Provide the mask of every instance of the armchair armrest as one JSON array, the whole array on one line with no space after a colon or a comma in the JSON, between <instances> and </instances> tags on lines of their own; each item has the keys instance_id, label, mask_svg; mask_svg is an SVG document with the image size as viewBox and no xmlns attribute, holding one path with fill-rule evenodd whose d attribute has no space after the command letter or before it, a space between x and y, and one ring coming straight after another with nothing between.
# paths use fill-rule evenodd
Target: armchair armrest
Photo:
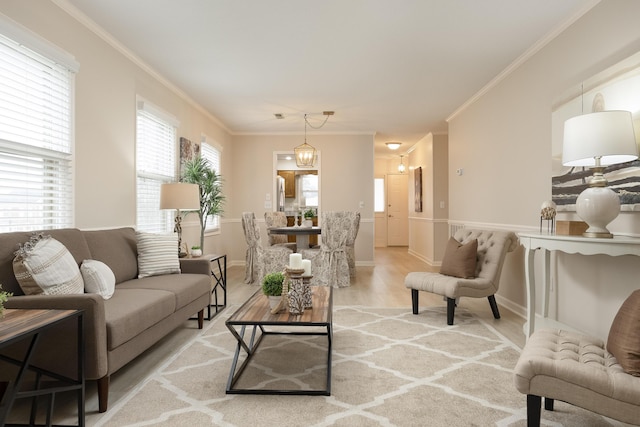
<instances>
[{"instance_id":1,"label":"armchair armrest","mask_svg":"<svg viewBox=\"0 0 640 427\"><path fill-rule=\"evenodd\" d=\"M86 373L87 378L94 379L100 378L108 374L107 353L107 342L104 299L98 294L66 294L64 295L25 295L10 297L5 304L5 308L20 309L39 309L84 310L84 325ZM56 340L60 346L68 337L75 338L75 332L69 332L66 337L60 335Z\"/></svg>"}]
</instances>

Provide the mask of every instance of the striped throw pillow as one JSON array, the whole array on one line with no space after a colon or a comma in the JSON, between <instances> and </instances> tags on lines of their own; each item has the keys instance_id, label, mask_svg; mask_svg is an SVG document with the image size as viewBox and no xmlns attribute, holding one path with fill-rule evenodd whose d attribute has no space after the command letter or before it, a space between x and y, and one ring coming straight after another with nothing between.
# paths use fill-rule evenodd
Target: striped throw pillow
<instances>
[{"instance_id":1,"label":"striped throw pillow","mask_svg":"<svg viewBox=\"0 0 640 427\"><path fill-rule=\"evenodd\" d=\"M60 242L48 235L38 234L31 237L30 241L20 245L13 262L13 269L16 278L25 295L35 295L80 294L84 293L84 283L77 263L66 247Z\"/></svg>"},{"instance_id":2,"label":"striped throw pillow","mask_svg":"<svg viewBox=\"0 0 640 427\"><path fill-rule=\"evenodd\" d=\"M143 232L137 232L138 270L138 278L142 278L151 276L169 274L180 273L180 266L178 256L178 241L177 234L158 234Z\"/></svg>"}]
</instances>

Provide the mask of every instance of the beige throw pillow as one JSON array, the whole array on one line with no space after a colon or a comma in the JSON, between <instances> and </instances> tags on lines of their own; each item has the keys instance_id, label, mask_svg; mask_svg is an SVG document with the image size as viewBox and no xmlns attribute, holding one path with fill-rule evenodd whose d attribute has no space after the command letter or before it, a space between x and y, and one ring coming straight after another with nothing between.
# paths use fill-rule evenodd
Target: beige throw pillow
<instances>
[{"instance_id":1,"label":"beige throw pillow","mask_svg":"<svg viewBox=\"0 0 640 427\"><path fill-rule=\"evenodd\" d=\"M116 280L113 271L102 261L88 259L83 261L80 267L80 271L84 282L84 288L87 293L96 293L102 296L106 300L112 297L115 290L115 284Z\"/></svg>"},{"instance_id":2,"label":"beige throw pillow","mask_svg":"<svg viewBox=\"0 0 640 427\"><path fill-rule=\"evenodd\" d=\"M178 241L177 234L157 234L142 232L137 232L138 270L138 278L142 278L151 276L169 274L180 273L180 267L178 255Z\"/></svg>"},{"instance_id":3,"label":"beige throw pillow","mask_svg":"<svg viewBox=\"0 0 640 427\"><path fill-rule=\"evenodd\" d=\"M635 376L640 376L640 289L633 292L623 303L615 317L610 329L606 349L614 356L625 372Z\"/></svg>"},{"instance_id":4,"label":"beige throw pillow","mask_svg":"<svg viewBox=\"0 0 640 427\"><path fill-rule=\"evenodd\" d=\"M446 248L445 253L440 270L441 274L447 275L460 278L474 278L475 276L477 257L477 239L472 240L463 245L452 237L448 241Z\"/></svg>"},{"instance_id":5,"label":"beige throw pillow","mask_svg":"<svg viewBox=\"0 0 640 427\"><path fill-rule=\"evenodd\" d=\"M27 242L20 245L13 262L13 269L16 278L25 295L32 295L43 294L47 295L64 294L84 294L84 286L82 277L75 259L63 244L47 235L39 234L34 236Z\"/></svg>"}]
</instances>

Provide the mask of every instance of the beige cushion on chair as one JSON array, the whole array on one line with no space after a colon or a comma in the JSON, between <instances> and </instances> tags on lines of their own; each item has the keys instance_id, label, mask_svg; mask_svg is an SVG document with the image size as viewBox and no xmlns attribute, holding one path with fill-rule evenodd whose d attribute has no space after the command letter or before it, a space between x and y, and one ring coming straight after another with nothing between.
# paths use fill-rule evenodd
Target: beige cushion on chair
<instances>
[{"instance_id":1,"label":"beige cushion on chair","mask_svg":"<svg viewBox=\"0 0 640 427\"><path fill-rule=\"evenodd\" d=\"M640 289L633 292L624 302L617 313L611 326L606 347L609 352L614 355L626 373L636 376L640 376Z\"/></svg>"}]
</instances>

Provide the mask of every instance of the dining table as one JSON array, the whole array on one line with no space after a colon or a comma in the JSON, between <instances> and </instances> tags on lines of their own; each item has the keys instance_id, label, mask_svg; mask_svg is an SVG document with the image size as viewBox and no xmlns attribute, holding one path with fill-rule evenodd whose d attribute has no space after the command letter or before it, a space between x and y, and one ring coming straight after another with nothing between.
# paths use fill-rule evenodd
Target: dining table
<instances>
[{"instance_id":1,"label":"dining table","mask_svg":"<svg viewBox=\"0 0 640 427\"><path fill-rule=\"evenodd\" d=\"M267 228L268 233L275 234L294 235L296 239L296 252L299 252L303 249L309 249L309 235L317 235L321 234L321 227L317 226L308 227L300 226L286 226L284 227L271 227Z\"/></svg>"}]
</instances>

